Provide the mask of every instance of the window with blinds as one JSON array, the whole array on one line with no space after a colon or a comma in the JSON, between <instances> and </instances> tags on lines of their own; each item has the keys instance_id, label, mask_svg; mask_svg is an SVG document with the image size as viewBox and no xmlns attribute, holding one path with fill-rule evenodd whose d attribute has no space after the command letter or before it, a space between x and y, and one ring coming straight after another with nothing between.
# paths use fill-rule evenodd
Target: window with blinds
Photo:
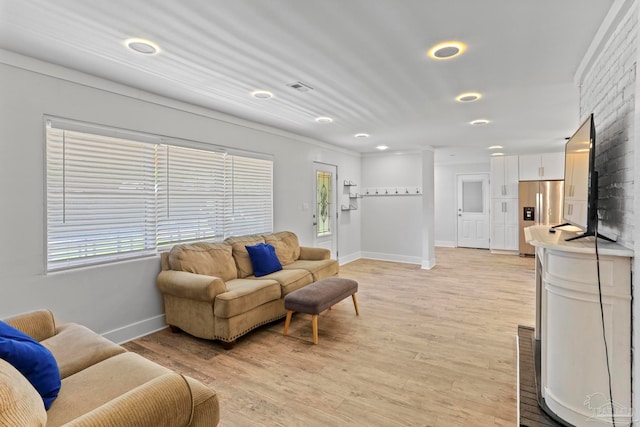
<instances>
[{"instance_id":1,"label":"window with blinds","mask_svg":"<svg viewBox=\"0 0 640 427\"><path fill-rule=\"evenodd\" d=\"M272 160L262 156L187 146L190 142L171 144L157 136L77 123L66 120L47 118L46 125L47 272L156 254L176 244L205 240L220 241L229 236L273 231Z\"/></svg>"}]
</instances>

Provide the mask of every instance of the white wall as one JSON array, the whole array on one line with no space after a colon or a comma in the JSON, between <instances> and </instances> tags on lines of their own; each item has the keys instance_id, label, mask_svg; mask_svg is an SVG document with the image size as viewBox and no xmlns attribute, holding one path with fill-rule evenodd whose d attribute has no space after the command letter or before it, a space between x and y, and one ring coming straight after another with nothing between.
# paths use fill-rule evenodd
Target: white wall
<instances>
[{"instance_id":1,"label":"white wall","mask_svg":"<svg viewBox=\"0 0 640 427\"><path fill-rule=\"evenodd\" d=\"M360 200L362 208L362 256L368 258L415 263L422 264L422 196L390 195L392 196L366 196ZM422 154L417 153L396 153L368 155L362 157L362 188L406 186L422 188Z\"/></svg>"},{"instance_id":2,"label":"white wall","mask_svg":"<svg viewBox=\"0 0 640 427\"><path fill-rule=\"evenodd\" d=\"M600 173L598 209L600 219L599 232L618 237L619 243L637 252L640 248L640 224L637 211L640 207L640 177L638 141L636 126L640 124L640 109L636 108L640 91L637 84L637 64L640 53L638 31L640 9L635 0L616 0L576 75L576 82L580 88L579 120L583 120L589 113L593 112L596 126L596 168ZM632 388L633 392L632 405L636 423L640 412L640 358L637 351L640 334L640 294L637 273L640 269L640 261L636 255L633 261L632 290Z\"/></svg>"},{"instance_id":3,"label":"white wall","mask_svg":"<svg viewBox=\"0 0 640 427\"><path fill-rule=\"evenodd\" d=\"M469 164L457 164L435 165L435 188L434 192L435 200L434 218L435 224L435 246L455 247L457 243L457 175L471 173L490 173L490 162L485 163Z\"/></svg>"},{"instance_id":4,"label":"white wall","mask_svg":"<svg viewBox=\"0 0 640 427\"><path fill-rule=\"evenodd\" d=\"M634 125L635 111L635 98L638 32L638 18L635 6L622 19L591 66L585 73L580 84L580 121L586 119L589 114L593 112L596 129L596 169L599 173L598 198L599 232L609 236L617 237L618 242L627 247L632 247L633 243L632 231L635 217L633 203L633 159L635 135Z\"/></svg>"},{"instance_id":5,"label":"white wall","mask_svg":"<svg viewBox=\"0 0 640 427\"><path fill-rule=\"evenodd\" d=\"M61 319L81 323L120 342L164 326L161 298L155 287L155 279L159 269L159 258L155 257L46 275L44 271L45 244L44 147L43 115L51 115L110 126L199 141L274 155L274 230L291 230L297 233L302 244L312 244L312 210L303 210L303 203L313 207L313 184L312 161L320 161L337 165L340 175L360 180L360 155L262 126L208 110L171 100L0 50L0 114L3 118L0 130L0 198L2 205L0 212L0 269L3 273L0 319L37 308L49 308ZM360 215L356 214L340 220L339 239L339 254L357 254L360 249Z\"/></svg>"}]
</instances>

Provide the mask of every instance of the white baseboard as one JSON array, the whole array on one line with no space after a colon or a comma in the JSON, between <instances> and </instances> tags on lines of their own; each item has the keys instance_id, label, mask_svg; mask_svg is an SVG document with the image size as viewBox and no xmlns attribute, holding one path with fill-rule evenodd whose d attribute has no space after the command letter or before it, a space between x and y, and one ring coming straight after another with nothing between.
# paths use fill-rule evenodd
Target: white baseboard
<instances>
[{"instance_id":1,"label":"white baseboard","mask_svg":"<svg viewBox=\"0 0 640 427\"><path fill-rule=\"evenodd\" d=\"M338 261L341 266L357 260L361 258L362 258L362 256L361 252L357 252L344 256L340 256Z\"/></svg>"},{"instance_id":2,"label":"white baseboard","mask_svg":"<svg viewBox=\"0 0 640 427\"><path fill-rule=\"evenodd\" d=\"M435 259L433 258L429 260L423 260L421 263L421 269L431 270L436 264Z\"/></svg>"},{"instance_id":3,"label":"white baseboard","mask_svg":"<svg viewBox=\"0 0 640 427\"><path fill-rule=\"evenodd\" d=\"M157 316L134 323L102 334L102 336L118 344L121 344L158 331L167 327L164 314Z\"/></svg>"},{"instance_id":4,"label":"white baseboard","mask_svg":"<svg viewBox=\"0 0 640 427\"><path fill-rule=\"evenodd\" d=\"M403 255L382 253L372 252L362 252L362 258L372 259L376 260L396 262L415 264L421 265L422 261L421 257L409 256Z\"/></svg>"},{"instance_id":5,"label":"white baseboard","mask_svg":"<svg viewBox=\"0 0 640 427\"><path fill-rule=\"evenodd\" d=\"M434 245L437 247L446 247L455 248L456 246L456 242L454 241L434 241Z\"/></svg>"}]
</instances>

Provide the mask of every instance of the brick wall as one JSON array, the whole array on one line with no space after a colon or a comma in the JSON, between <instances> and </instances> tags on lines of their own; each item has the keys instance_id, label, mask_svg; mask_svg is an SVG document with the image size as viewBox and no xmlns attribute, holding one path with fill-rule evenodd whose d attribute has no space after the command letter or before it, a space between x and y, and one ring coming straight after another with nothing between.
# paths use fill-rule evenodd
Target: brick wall
<instances>
[{"instance_id":1,"label":"brick wall","mask_svg":"<svg viewBox=\"0 0 640 427\"><path fill-rule=\"evenodd\" d=\"M599 230L602 234L616 236L619 243L629 248L633 247L634 152L636 63L636 49L638 33L638 13L634 4L611 35L585 76L580 87L580 120L583 121L593 111L596 128L596 169L599 173L599 189L598 212L600 220Z\"/></svg>"}]
</instances>

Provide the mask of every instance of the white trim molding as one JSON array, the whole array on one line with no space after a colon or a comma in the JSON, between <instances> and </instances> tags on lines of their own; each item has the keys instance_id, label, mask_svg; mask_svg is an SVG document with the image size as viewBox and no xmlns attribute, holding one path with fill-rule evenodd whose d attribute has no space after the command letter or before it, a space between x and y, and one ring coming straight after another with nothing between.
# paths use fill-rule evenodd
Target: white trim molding
<instances>
[{"instance_id":1,"label":"white trim molding","mask_svg":"<svg viewBox=\"0 0 640 427\"><path fill-rule=\"evenodd\" d=\"M629 12L635 1L636 0L615 0L594 37L581 62L578 67L574 77L574 82L577 87L581 86L584 78L591 68L595 60L600 54L610 38L612 34Z\"/></svg>"}]
</instances>

